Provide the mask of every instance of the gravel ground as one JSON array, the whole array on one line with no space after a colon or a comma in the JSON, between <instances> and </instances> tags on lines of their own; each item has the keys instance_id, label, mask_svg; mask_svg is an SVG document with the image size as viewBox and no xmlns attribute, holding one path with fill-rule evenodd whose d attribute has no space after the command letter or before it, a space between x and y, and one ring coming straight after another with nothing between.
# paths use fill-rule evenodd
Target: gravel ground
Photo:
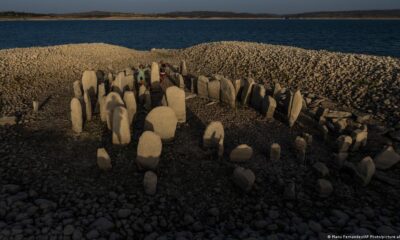
<instances>
[{"instance_id":1,"label":"gravel ground","mask_svg":"<svg viewBox=\"0 0 400 240\"><path fill-rule=\"evenodd\" d=\"M157 50L150 52L142 52L104 44L91 44L67 45L48 48L17 49L0 51L1 114L8 115L18 112L22 113L21 125L0 127L0 239L245 239L321 239L330 233L387 234L400 233L399 188L375 179L365 188L356 182L353 173L336 169L333 163L332 146L320 139L316 127L306 121L290 130L281 120L267 121L251 108L240 106L235 110L218 103L209 106L207 100L197 98L187 99L187 123L179 125L173 142L164 145L160 165L158 190L155 196L144 195L142 183L144 174L133 163L146 112L141 108L134 126L132 143L123 148L112 146L110 134L97 115L85 127L85 131L79 137L72 133L69 118L69 104L72 94L72 82L81 78L82 71L90 68L113 72L142 63L163 60L176 64L184 57L188 62L189 70L194 73L222 73L235 78L249 69L257 80L279 79L286 84L282 75L273 78L279 71L268 64L274 59L281 67L282 72L297 70L295 76L308 76L305 68L314 61L318 65L324 59L332 64L354 60L360 65L365 64L364 68L350 68L344 75L350 78L350 71L354 71L355 76L369 76L366 81L387 75L375 73L367 60L382 62L380 66L395 75L400 62L396 59L327 53L257 44L215 43L182 50ZM316 191L316 183L319 177L309 165L305 167L295 159L293 147L294 138L304 132L312 134L315 140L306 157L310 163L318 161L325 163L330 171L328 178L333 183L334 193L328 198L320 198ZM235 165L228 161L230 150L243 143L253 146L254 156L251 161L240 165L252 169L257 176L253 190L246 194L237 189L232 182L231 177ZM201 148L201 138L206 125L215 119L224 123L226 152L223 159L217 159L214 153ZM96 167L96 149L105 146L113 162L112 172L104 173ZM282 160L273 164L267 160L269 145L276 141L282 145ZM295 183L297 198L293 200L284 200L284 190L290 181ZM47 100L38 113L31 113L31 102L33 98ZM398 165L383 173L393 179L400 180L400 169ZM308 60L304 66L295 68L289 60L289 55ZM360 159L371 150L368 149L351 157ZM385 94L400 92L394 84ZM237 64L237 73L233 72L229 60ZM394 109L380 108L385 116ZM354 98L350 96L334 99L339 101ZM330 96L328 90L315 90ZM247 48L253 55L242 55ZM308 87L313 84L302 82L301 86ZM323 70L330 76L329 67ZM386 84L393 82L381 80Z\"/></svg>"}]
</instances>

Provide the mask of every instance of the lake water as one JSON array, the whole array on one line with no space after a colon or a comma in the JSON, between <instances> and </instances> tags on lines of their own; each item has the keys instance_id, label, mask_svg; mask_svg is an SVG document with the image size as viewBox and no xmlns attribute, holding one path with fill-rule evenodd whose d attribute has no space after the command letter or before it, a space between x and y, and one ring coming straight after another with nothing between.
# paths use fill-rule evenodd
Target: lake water
<instances>
[{"instance_id":1,"label":"lake water","mask_svg":"<svg viewBox=\"0 0 400 240\"><path fill-rule=\"evenodd\" d=\"M72 43L82 43L101 42L119 45L140 50L148 50L152 48L183 48L206 42L228 40L246 41L295 46L308 49L323 49L331 51L400 57L400 21L394 20L168 20L100 21L6 21L0 22L0 49L20 47L45 46Z\"/></svg>"}]
</instances>

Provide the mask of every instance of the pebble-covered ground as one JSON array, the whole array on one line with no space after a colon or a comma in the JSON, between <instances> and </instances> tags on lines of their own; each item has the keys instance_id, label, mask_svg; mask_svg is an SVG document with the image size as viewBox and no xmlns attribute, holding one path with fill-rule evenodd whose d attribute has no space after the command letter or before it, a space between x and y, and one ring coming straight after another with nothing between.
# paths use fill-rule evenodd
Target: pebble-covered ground
<instances>
[{"instance_id":1,"label":"pebble-covered ground","mask_svg":"<svg viewBox=\"0 0 400 240\"><path fill-rule=\"evenodd\" d=\"M373 179L367 187L361 187L354 177L354 173L337 169L333 163L332 146L322 141L315 126L305 121L290 129L281 120L268 121L251 108L240 106L235 111L220 103L209 105L207 100L192 98L187 100L187 123L179 125L173 142L164 145L158 174L159 180L156 196L146 196L143 191L143 176L134 163L138 138L141 133L145 111L141 109L133 128L133 142L124 148L112 146L110 134L97 115L86 126L80 137L72 133L69 118L69 103L73 94L72 82L80 79L83 71L90 68L116 72L125 68L162 60L176 64L183 58L187 59L189 70L194 73L222 73L233 78L250 72L257 80L279 79L282 85L299 86L312 89L313 82L295 82L300 78L319 73L323 76L343 76L330 69L337 64L354 60L356 68L349 64L347 71L340 68L344 78L363 78L370 83L375 79L381 79L384 86L394 86L384 91L377 88L377 96L388 95L393 108L379 108L383 116L392 116L389 111L397 112L394 106L399 89L394 83L399 80L399 59L337 54L249 43L214 43L181 50L157 50L150 52L140 52L120 47L102 44L67 45L47 48L0 50L0 115L22 114L21 123L15 126L0 127L0 239L306 239L322 239L328 234L391 234L400 232L399 185ZM257 182L249 193L244 193L234 186L231 178L234 166L229 160L229 151L242 142L254 148L254 158L249 162L241 165L254 170ZM225 154L221 160L212 153L201 148L201 138L206 125L213 120L219 120L225 125ZM319 198L315 183L320 176L309 166L316 161L324 162L330 169L328 179L333 183L334 191L329 198ZM314 142L306 155L310 165L305 166L296 159L293 148L293 140L304 131L314 135ZM105 146L112 160L113 170L107 173L101 172L96 165L96 149ZM324 78L314 86L317 92L339 101L354 100L354 95L336 96L325 83L330 81ZM274 141L282 145L282 161L274 163L268 161L268 148ZM295 184L296 199L287 200L283 190L291 183ZM31 108L32 99L47 100L38 113L32 113ZM399 182L400 166L381 173ZM360 158L371 151L367 149L351 157ZM323 60L330 63L332 67L322 64ZM300 65L301 59L306 59L307 63ZM272 61L279 68L273 68ZM384 68L386 73L378 74ZM391 75L391 81L384 78ZM370 148L376 142L372 139ZM311 65L315 68L309 73ZM288 78L282 76L286 71ZM379 104L378 100L370 104Z\"/></svg>"}]
</instances>

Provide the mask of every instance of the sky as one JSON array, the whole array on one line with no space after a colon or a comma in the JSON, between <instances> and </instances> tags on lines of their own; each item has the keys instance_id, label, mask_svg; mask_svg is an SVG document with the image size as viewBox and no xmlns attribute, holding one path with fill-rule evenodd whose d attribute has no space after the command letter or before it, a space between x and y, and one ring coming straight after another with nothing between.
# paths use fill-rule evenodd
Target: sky
<instances>
[{"instance_id":1,"label":"sky","mask_svg":"<svg viewBox=\"0 0 400 240\"><path fill-rule=\"evenodd\" d=\"M355 10L386 9L400 9L400 0L196 0L100 0L0 0L0 11L18 11L44 13L66 13L92 11L96 10L101 11L135 12L138 13L159 13L175 11L227 11L240 12L263 13L274 13L279 14L309 12L312 11L332 11Z\"/></svg>"}]
</instances>

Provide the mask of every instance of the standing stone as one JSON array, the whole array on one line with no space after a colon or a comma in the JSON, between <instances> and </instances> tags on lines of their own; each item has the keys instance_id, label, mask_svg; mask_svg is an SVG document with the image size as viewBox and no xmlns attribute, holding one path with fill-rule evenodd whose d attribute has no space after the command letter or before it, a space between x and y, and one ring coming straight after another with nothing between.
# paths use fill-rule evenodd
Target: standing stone
<instances>
[{"instance_id":1,"label":"standing stone","mask_svg":"<svg viewBox=\"0 0 400 240\"><path fill-rule=\"evenodd\" d=\"M400 162L400 155L394 150L392 146L389 146L383 151L374 158L374 162L376 166L376 168L383 170L386 170L390 168L399 162Z\"/></svg>"},{"instance_id":2,"label":"standing stone","mask_svg":"<svg viewBox=\"0 0 400 240\"><path fill-rule=\"evenodd\" d=\"M139 104L143 104L145 100L145 93L147 89L146 88L144 85L141 85L139 88L138 98L139 100Z\"/></svg>"},{"instance_id":3,"label":"standing stone","mask_svg":"<svg viewBox=\"0 0 400 240\"><path fill-rule=\"evenodd\" d=\"M106 92L105 85L106 84L102 83L100 85L99 83L98 90L98 96L97 98L99 102L100 100L103 96L106 96Z\"/></svg>"},{"instance_id":4,"label":"standing stone","mask_svg":"<svg viewBox=\"0 0 400 240\"><path fill-rule=\"evenodd\" d=\"M334 160L335 164L339 169L343 167L345 162L347 159L349 155L348 152L340 152L336 154L334 154L335 159Z\"/></svg>"},{"instance_id":5,"label":"standing stone","mask_svg":"<svg viewBox=\"0 0 400 240\"><path fill-rule=\"evenodd\" d=\"M125 90L129 89L129 85L127 84L126 77L124 72L120 72L117 76L113 83L113 90L121 95L123 94Z\"/></svg>"},{"instance_id":6,"label":"standing stone","mask_svg":"<svg viewBox=\"0 0 400 240\"><path fill-rule=\"evenodd\" d=\"M112 129L112 140L113 144L118 145L125 145L130 143L131 139L130 126L129 122L128 113L125 107L116 107L113 112Z\"/></svg>"},{"instance_id":7,"label":"standing stone","mask_svg":"<svg viewBox=\"0 0 400 240\"><path fill-rule=\"evenodd\" d=\"M274 115L277 105L275 99L270 96L268 96L266 95L263 100L262 103L261 109L261 113L268 119L273 119Z\"/></svg>"},{"instance_id":8,"label":"standing stone","mask_svg":"<svg viewBox=\"0 0 400 240\"><path fill-rule=\"evenodd\" d=\"M161 106L155 108L146 116L144 128L146 130L153 131L160 136L163 141L170 141L175 137L175 133L178 120L174 111L171 107Z\"/></svg>"},{"instance_id":9,"label":"standing stone","mask_svg":"<svg viewBox=\"0 0 400 240\"><path fill-rule=\"evenodd\" d=\"M208 87L209 79L207 77L203 76L199 76L197 82L197 92L199 97L204 98L208 98Z\"/></svg>"},{"instance_id":10,"label":"standing stone","mask_svg":"<svg viewBox=\"0 0 400 240\"><path fill-rule=\"evenodd\" d=\"M83 92L88 92L90 98L94 98L97 94L97 84L98 80L97 79L97 75L95 71L84 71L82 78L82 82Z\"/></svg>"},{"instance_id":11,"label":"standing stone","mask_svg":"<svg viewBox=\"0 0 400 240\"><path fill-rule=\"evenodd\" d=\"M280 84L279 83L275 83L273 93L273 98L277 99L276 98L281 92L282 88Z\"/></svg>"},{"instance_id":12,"label":"standing stone","mask_svg":"<svg viewBox=\"0 0 400 240\"><path fill-rule=\"evenodd\" d=\"M352 133L353 144L352 151L358 151L360 147L365 147L367 143L368 133L366 130L358 129Z\"/></svg>"},{"instance_id":13,"label":"standing stone","mask_svg":"<svg viewBox=\"0 0 400 240\"><path fill-rule=\"evenodd\" d=\"M128 114L129 124L132 125L132 123L137 111L137 106L135 97L134 92L130 91L126 91L124 94L124 100Z\"/></svg>"},{"instance_id":14,"label":"standing stone","mask_svg":"<svg viewBox=\"0 0 400 240\"><path fill-rule=\"evenodd\" d=\"M126 67L124 71L126 76L134 75L134 72L132 68L131 67L127 67L127 69Z\"/></svg>"},{"instance_id":15,"label":"standing stone","mask_svg":"<svg viewBox=\"0 0 400 240\"><path fill-rule=\"evenodd\" d=\"M74 94L75 98L81 98L83 96L82 91L82 89L81 82L77 80L77 81L74 82L73 85Z\"/></svg>"},{"instance_id":16,"label":"standing stone","mask_svg":"<svg viewBox=\"0 0 400 240\"><path fill-rule=\"evenodd\" d=\"M338 137L337 142L337 147L338 153L345 152L347 152L352 144L353 141L351 137L346 135L342 135Z\"/></svg>"},{"instance_id":17,"label":"standing stone","mask_svg":"<svg viewBox=\"0 0 400 240\"><path fill-rule=\"evenodd\" d=\"M236 96L236 92L234 87L231 81L225 78L222 78L220 82L221 82L221 101L227 104L232 108L235 108Z\"/></svg>"},{"instance_id":18,"label":"standing stone","mask_svg":"<svg viewBox=\"0 0 400 240\"><path fill-rule=\"evenodd\" d=\"M329 130L327 126L325 125L320 125L319 128L320 131L323 139L325 142L328 138L329 134Z\"/></svg>"},{"instance_id":19,"label":"standing stone","mask_svg":"<svg viewBox=\"0 0 400 240\"><path fill-rule=\"evenodd\" d=\"M83 113L81 103L78 98L73 98L71 101L70 106L71 110L71 114L72 130L77 133L81 133L83 128Z\"/></svg>"},{"instance_id":20,"label":"standing stone","mask_svg":"<svg viewBox=\"0 0 400 240\"><path fill-rule=\"evenodd\" d=\"M253 87L255 83L253 79L252 78L248 78L244 83L244 84L241 97L241 101L243 105L247 105L249 103Z\"/></svg>"},{"instance_id":21,"label":"standing stone","mask_svg":"<svg viewBox=\"0 0 400 240\"><path fill-rule=\"evenodd\" d=\"M91 100L89 94L86 92L84 92L84 96L85 110L85 116L87 121L91 121L92 117L92 109Z\"/></svg>"},{"instance_id":22,"label":"standing stone","mask_svg":"<svg viewBox=\"0 0 400 240\"><path fill-rule=\"evenodd\" d=\"M303 131L302 136L305 140L307 144L308 147L311 147L313 142L313 136L311 134L304 132Z\"/></svg>"},{"instance_id":23,"label":"standing stone","mask_svg":"<svg viewBox=\"0 0 400 240\"><path fill-rule=\"evenodd\" d=\"M97 164L100 169L104 171L107 171L111 169L112 167L111 160L107 152L104 148L100 148L98 149L97 150Z\"/></svg>"},{"instance_id":24,"label":"standing stone","mask_svg":"<svg viewBox=\"0 0 400 240\"><path fill-rule=\"evenodd\" d=\"M39 108L39 102L37 101L33 101L33 110L34 112L38 112Z\"/></svg>"},{"instance_id":25,"label":"standing stone","mask_svg":"<svg viewBox=\"0 0 400 240\"><path fill-rule=\"evenodd\" d=\"M182 76L187 76L188 72L187 69L186 62L187 61L183 60L181 62L180 68L180 72Z\"/></svg>"},{"instance_id":26,"label":"standing stone","mask_svg":"<svg viewBox=\"0 0 400 240\"><path fill-rule=\"evenodd\" d=\"M253 149L249 146L245 144L243 144L238 146L233 150L231 151L230 156L230 160L233 162L245 162L252 158L253 153Z\"/></svg>"},{"instance_id":27,"label":"standing stone","mask_svg":"<svg viewBox=\"0 0 400 240\"><path fill-rule=\"evenodd\" d=\"M292 127L296 121L302 109L302 106L303 100L300 90L296 91L294 95L291 95L289 104L288 109L288 118L289 126Z\"/></svg>"},{"instance_id":28,"label":"standing stone","mask_svg":"<svg viewBox=\"0 0 400 240\"><path fill-rule=\"evenodd\" d=\"M319 179L317 182L317 189L320 197L325 198L331 195L333 191L333 187L330 181L329 181L325 179Z\"/></svg>"},{"instance_id":29,"label":"standing stone","mask_svg":"<svg viewBox=\"0 0 400 240\"><path fill-rule=\"evenodd\" d=\"M106 122L107 120L107 115L106 104L106 100L107 96L102 96L99 100L100 113L100 117L102 122Z\"/></svg>"},{"instance_id":30,"label":"standing stone","mask_svg":"<svg viewBox=\"0 0 400 240\"><path fill-rule=\"evenodd\" d=\"M197 79L193 77L190 78L191 86L190 88L191 92L192 93L196 93L197 91Z\"/></svg>"},{"instance_id":31,"label":"standing stone","mask_svg":"<svg viewBox=\"0 0 400 240\"><path fill-rule=\"evenodd\" d=\"M240 97L238 96L240 91L242 87L242 81L239 79L235 80L233 80L233 84L235 89L235 94L236 98Z\"/></svg>"},{"instance_id":32,"label":"standing stone","mask_svg":"<svg viewBox=\"0 0 400 240\"><path fill-rule=\"evenodd\" d=\"M185 84L184 79L182 75L178 74L177 79L177 84L179 88L183 89L185 88Z\"/></svg>"},{"instance_id":33,"label":"standing stone","mask_svg":"<svg viewBox=\"0 0 400 240\"><path fill-rule=\"evenodd\" d=\"M319 177L325 177L329 175L329 169L324 163L317 161L319 162L317 162L312 166L315 171L321 176Z\"/></svg>"},{"instance_id":34,"label":"standing stone","mask_svg":"<svg viewBox=\"0 0 400 240\"><path fill-rule=\"evenodd\" d=\"M172 87L168 87L165 94L166 98L167 106L169 106L175 113L178 120L178 122L182 123L186 122L186 111L185 94L184 90L179 88L175 86L170 86Z\"/></svg>"},{"instance_id":35,"label":"standing stone","mask_svg":"<svg viewBox=\"0 0 400 240\"><path fill-rule=\"evenodd\" d=\"M151 95L150 91L146 89L146 91L144 93L144 108L148 111L150 111L152 108L152 102Z\"/></svg>"},{"instance_id":36,"label":"standing stone","mask_svg":"<svg viewBox=\"0 0 400 240\"><path fill-rule=\"evenodd\" d=\"M375 173L375 165L371 157L366 157L361 161L360 161L357 167L357 173L360 178L361 178L363 185L364 186L368 185L371 180L371 179Z\"/></svg>"},{"instance_id":37,"label":"standing stone","mask_svg":"<svg viewBox=\"0 0 400 240\"><path fill-rule=\"evenodd\" d=\"M265 95L266 91L264 86L260 84L255 84L253 87L252 95L251 96L251 100L250 102L252 107L257 110L261 110L261 105L262 107L263 100L265 97Z\"/></svg>"},{"instance_id":38,"label":"standing stone","mask_svg":"<svg viewBox=\"0 0 400 240\"><path fill-rule=\"evenodd\" d=\"M223 157L224 151L224 139L222 138L220 138L218 146L218 157L221 158Z\"/></svg>"},{"instance_id":39,"label":"standing stone","mask_svg":"<svg viewBox=\"0 0 400 240\"><path fill-rule=\"evenodd\" d=\"M154 87L158 87L160 83L160 75L159 66L157 62L152 62L151 69L151 86Z\"/></svg>"},{"instance_id":40,"label":"standing stone","mask_svg":"<svg viewBox=\"0 0 400 240\"><path fill-rule=\"evenodd\" d=\"M221 139L224 139L224 129L222 123L219 121L212 121L207 127L204 133L203 138L203 145L205 148L209 148L217 146Z\"/></svg>"},{"instance_id":41,"label":"standing stone","mask_svg":"<svg viewBox=\"0 0 400 240\"><path fill-rule=\"evenodd\" d=\"M297 158L305 164L305 156L306 152L307 144L304 138L297 136L295 142L295 146L296 154Z\"/></svg>"},{"instance_id":42,"label":"standing stone","mask_svg":"<svg viewBox=\"0 0 400 240\"><path fill-rule=\"evenodd\" d=\"M151 131L146 131L140 136L139 141L137 149L137 155L136 162L139 168L142 169L151 170L155 170L158 168L159 160L162 150L162 144L160 136L155 133Z\"/></svg>"},{"instance_id":43,"label":"standing stone","mask_svg":"<svg viewBox=\"0 0 400 240\"><path fill-rule=\"evenodd\" d=\"M221 84L221 82L217 80L213 80L208 83L208 95L211 100L218 101L220 100Z\"/></svg>"},{"instance_id":44,"label":"standing stone","mask_svg":"<svg viewBox=\"0 0 400 240\"><path fill-rule=\"evenodd\" d=\"M279 144L278 143L274 143L271 145L270 152L270 157L271 161L278 161L280 158L281 152L281 148Z\"/></svg>"},{"instance_id":45,"label":"standing stone","mask_svg":"<svg viewBox=\"0 0 400 240\"><path fill-rule=\"evenodd\" d=\"M110 130L112 129L113 113L114 109L117 107L124 106L124 103L119 94L115 92L110 92L107 96L105 102L105 108L107 119L106 117L107 125L108 129Z\"/></svg>"},{"instance_id":46,"label":"standing stone","mask_svg":"<svg viewBox=\"0 0 400 240\"><path fill-rule=\"evenodd\" d=\"M154 172L150 171L147 171L144 176L143 185L144 185L144 189L145 193L149 195L153 195L156 194L157 184L157 180L158 182L157 176Z\"/></svg>"},{"instance_id":47,"label":"standing stone","mask_svg":"<svg viewBox=\"0 0 400 240\"><path fill-rule=\"evenodd\" d=\"M246 192L250 191L255 181L255 174L250 169L246 169L241 167L236 167L236 168L233 173L233 180L236 185L242 190Z\"/></svg>"}]
</instances>

